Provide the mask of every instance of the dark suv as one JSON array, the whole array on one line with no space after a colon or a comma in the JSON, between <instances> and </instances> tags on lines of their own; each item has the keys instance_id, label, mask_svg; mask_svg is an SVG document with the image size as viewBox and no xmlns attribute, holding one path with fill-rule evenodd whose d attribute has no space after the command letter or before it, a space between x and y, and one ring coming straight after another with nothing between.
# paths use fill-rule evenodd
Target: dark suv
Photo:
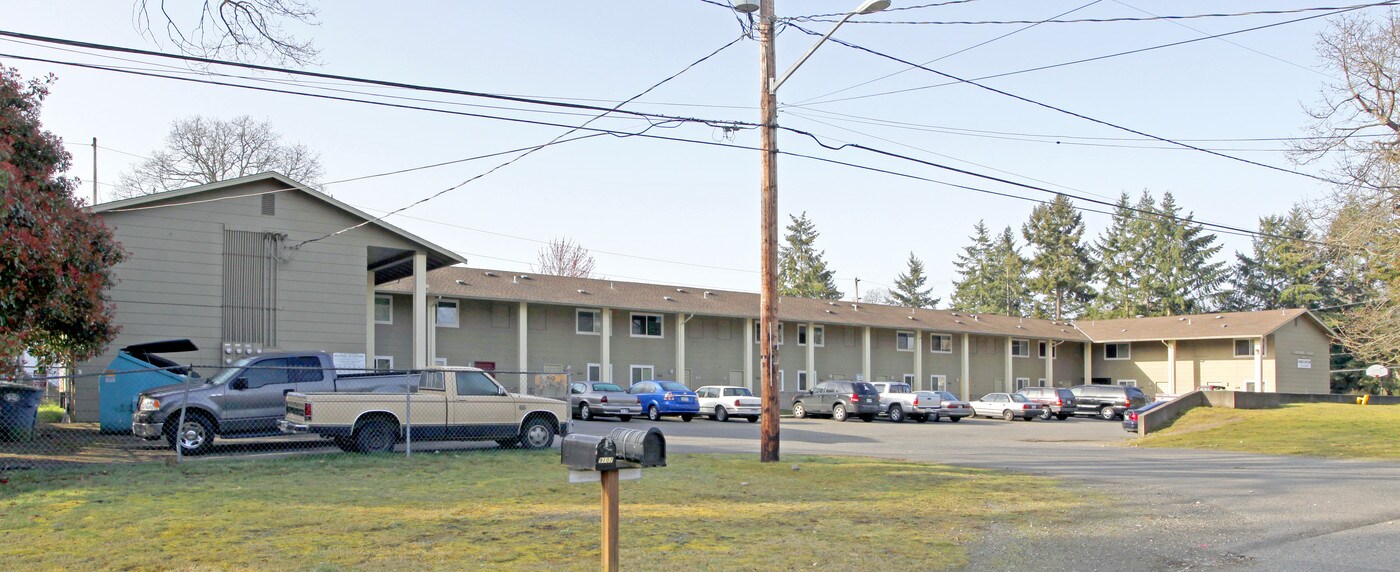
<instances>
[{"instance_id":1,"label":"dark suv","mask_svg":"<svg viewBox=\"0 0 1400 572\"><path fill-rule=\"evenodd\" d=\"M799 418L830 415L835 421L844 421L853 415L867 422L873 421L880 412L879 393L872 384L860 381L826 381L818 383L812 390L797 394L793 399L792 406L794 417Z\"/></svg>"},{"instance_id":2,"label":"dark suv","mask_svg":"<svg viewBox=\"0 0 1400 572\"><path fill-rule=\"evenodd\" d=\"M1079 408L1074 394L1069 388L1039 387L1027 387L1018 392L1034 402L1041 403L1044 407L1041 418L1047 420L1054 418L1064 420L1077 412Z\"/></svg>"},{"instance_id":3,"label":"dark suv","mask_svg":"<svg viewBox=\"0 0 1400 572\"><path fill-rule=\"evenodd\" d=\"M1149 402L1148 396L1136 387L1114 385L1095 384L1091 385L1081 385L1070 388L1071 392L1078 402L1078 415L1096 415L1106 420L1114 420L1120 418L1126 410L1141 407Z\"/></svg>"}]
</instances>

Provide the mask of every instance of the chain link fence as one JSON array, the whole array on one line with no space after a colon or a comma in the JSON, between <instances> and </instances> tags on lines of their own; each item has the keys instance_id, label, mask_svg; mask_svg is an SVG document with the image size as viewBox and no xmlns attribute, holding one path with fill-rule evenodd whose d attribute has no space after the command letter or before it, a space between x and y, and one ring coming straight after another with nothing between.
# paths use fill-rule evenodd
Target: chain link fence
<instances>
[{"instance_id":1,"label":"chain link fence","mask_svg":"<svg viewBox=\"0 0 1400 572\"><path fill-rule=\"evenodd\" d=\"M0 381L0 472L58 469L118 463L181 463L214 458L264 458L311 454L382 453L409 455L419 452L487 446L545 448L569 429L568 388L571 372L491 372L462 368L412 370L336 369L310 357L259 359L255 365L137 364L96 374L40 376ZM74 402L68 388L97 379L96 405Z\"/></svg>"}]
</instances>

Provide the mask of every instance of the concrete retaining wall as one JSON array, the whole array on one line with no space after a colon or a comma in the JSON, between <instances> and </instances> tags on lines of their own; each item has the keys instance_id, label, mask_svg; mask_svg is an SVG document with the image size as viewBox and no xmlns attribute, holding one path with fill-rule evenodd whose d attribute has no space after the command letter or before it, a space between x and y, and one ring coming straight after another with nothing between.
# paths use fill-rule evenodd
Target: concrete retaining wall
<instances>
[{"instance_id":1,"label":"concrete retaining wall","mask_svg":"<svg viewBox=\"0 0 1400 572\"><path fill-rule=\"evenodd\" d=\"M1264 409L1292 403L1333 403L1354 404L1358 395L1271 393L1219 391L1202 391L1213 407L1226 407L1238 409ZM1400 404L1400 396L1371 396L1370 403L1376 405L1391 405Z\"/></svg>"},{"instance_id":2,"label":"concrete retaining wall","mask_svg":"<svg viewBox=\"0 0 1400 572\"><path fill-rule=\"evenodd\" d=\"M1197 390L1182 395L1139 416L1138 435L1143 436L1166 427L1187 411L1196 407L1213 406L1213 404L1202 391ZM1233 393L1231 392L1210 392L1214 393Z\"/></svg>"}]
</instances>

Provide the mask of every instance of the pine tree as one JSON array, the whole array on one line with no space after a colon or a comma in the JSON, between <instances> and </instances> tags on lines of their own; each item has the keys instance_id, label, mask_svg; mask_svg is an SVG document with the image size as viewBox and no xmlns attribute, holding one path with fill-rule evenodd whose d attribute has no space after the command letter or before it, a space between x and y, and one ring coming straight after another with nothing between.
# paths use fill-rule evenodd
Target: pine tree
<instances>
[{"instance_id":1,"label":"pine tree","mask_svg":"<svg viewBox=\"0 0 1400 572\"><path fill-rule=\"evenodd\" d=\"M993 295L991 313L1009 316L1024 316L1031 307L1031 294L1026 278L1028 265L1015 242L1015 234L1009 225L1003 231L988 251L987 258L990 270L989 281Z\"/></svg>"},{"instance_id":2,"label":"pine tree","mask_svg":"<svg viewBox=\"0 0 1400 572\"><path fill-rule=\"evenodd\" d=\"M1285 215L1261 217L1260 222L1260 233L1268 236L1255 236L1251 255L1237 253L1232 279L1234 288L1229 299L1229 308L1239 310L1264 310L1288 308L1317 308L1325 295L1323 290L1325 266L1318 250L1307 242L1315 239L1301 208L1295 207Z\"/></svg>"},{"instance_id":3,"label":"pine tree","mask_svg":"<svg viewBox=\"0 0 1400 572\"><path fill-rule=\"evenodd\" d=\"M1065 195L1058 195L1050 203L1037 205L1022 228L1022 235L1033 252L1028 261L1028 267L1034 274L1028 284L1035 297L1033 301L1035 314L1059 320L1068 315L1078 315L1094 296L1092 284L1093 266L1088 245L1083 240L1085 226L1081 215Z\"/></svg>"},{"instance_id":4,"label":"pine tree","mask_svg":"<svg viewBox=\"0 0 1400 572\"><path fill-rule=\"evenodd\" d=\"M908 270L897 277L895 281L895 289L889 294L897 305L913 308L935 308L941 299L931 296L932 289L924 287L928 279L924 272L924 264L910 251L908 262Z\"/></svg>"},{"instance_id":5,"label":"pine tree","mask_svg":"<svg viewBox=\"0 0 1400 572\"><path fill-rule=\"evenodd\" d=\"M1165 192L1156 217L1151 235L1149 265L1155 274L1153 298L1148 308L1150 315L1174 315L1200 313L1212 310L1218 305L1219 288L1225 278L1225 262L1213 260L1221 248L1214 234L1207 233L1200 224L1193 222L1194 214L1183 214L1170 192Z\"/></svg>"},{"instance_id":6,"label":"pine tree","mask_svg":"<svg viewBox=\"0 0 1400 572\"><path fill-rule=\"evenodd\" d=\"M952 309L975 313L988 312L993 305L993 298L988 280L987 254L991 248L991 240L988 230L983 221L979 220L974 229L974 233L969 237L972 241L957 257L954 263L960 278L954 281L954 289L950 299Z\"/></svg>"},{"instance_id":7,"label":"pine tree","mask_svg":"<svg viewBox=\"0 0 1400 572\"><path fill-rule=\"evenodd\" d=\"M791 222L786 228L785 245L780 247L779 260L779 269L780 295L836 300L844 296L836 287L834 280L834 271L829 270L824 259L825 251L818 251L815 247L815 241L819 234L804 211L799 218L789 215Z\"/></svg>"},{"instance_id":8,"label":"pine tree","mask_svg":"<svg viewBox=\"0 0 1400 572\"><path fill-rule=\"evenodd\" d=\"M1123 192L1115 208L1110 226L1100 236L1094 248L1094 253L1097 259L1095 265L1101 288L1094 300L1089 313L1092 317L1104 319L1133 317L1142 311L1137 295L1137 288L1143 274L1141 264L1144 254L1141 232L1143 225L1133 210L1128 193Z\"/></svg>"}]
</instances>

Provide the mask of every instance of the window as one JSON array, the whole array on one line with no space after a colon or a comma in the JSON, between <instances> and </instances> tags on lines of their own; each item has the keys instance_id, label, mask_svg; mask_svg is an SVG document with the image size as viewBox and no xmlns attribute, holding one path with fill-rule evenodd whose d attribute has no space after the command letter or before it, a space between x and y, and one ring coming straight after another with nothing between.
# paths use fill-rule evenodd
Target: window
<instances>
[{"instance_id":1,"label":"window","mask_svg":"<svg viewBox=\"0 0 1400 572\"><path fill-rule=\"evenodd\" d=\"M289 377L292 358L277 358L264 360L251 364L242 372L242 376L245 380L246 389L253 389L268 385L287 384L293 383Z\"/></svg>"},{"instance_id":2,"label":"window","mask_svg":"<svg viewBox=\"0 0 1400 572\"><path fill-rule=\"evenodd\" d=\"M815 347L824 347L824 326L818 325L813 326L813 342ZM807 341L808 333L806 324L798 324L797 328L798 338L798 345L803 346L807 345Z\"/></svg>"},{"instance_id":3,"label":"window","mask_svg":"<svg viewBox=\"0 0 1400 572\"><path fill-rule=\"evenodd\" d=\"M903 374L902 379L904 383L912 387L916 380L915 374Z\"/></svg>"},{"instance_id":4,"label":"window","mask_svg":"<svg viewBox=\"0 0 1400 572\"><path fill-rule=\"evenodd\" d=\"M439 357L435 357L433 360L434 367L446 367L448 364L446 358Z\"/></svg>"},{"instance_id":5,"label":"window","mask_svg":"<svg viewBox=\"0 0 1400 572\"><path fill-rule=\"evenodd\" d=\"M373 367L376 370L389 370L393 369L393 356L374 356Z\"/></svg>"},{"instance_id":6,"label":"window","mask_svg":"<svg viewBox=\"0 0 1400 572\"><path fill-rule=\"evenodd\" d=\"M1125 360L1130 359L1130 343L1113 343L1104 345L1104 359L1109 360Z\"/></svg>"},{"instance_id":7,"label":"window","mask_svg":"<svg viewBox=\"0 0 1400 572\"><path fill-rule=\"evenodd\" d=\"M376 295L374 298L374 320L376 324L393 324L393 312L392 297L385 295Z\"/></svg>"},{"instance_id":8,"label":"window","mask_svg":"<svg viewBox=\"0 0 1400 572\"><path fill-rule=\"evenodd\" d=\"M631 337L654 338L663 338L663 319L662 315L656 314L647 314L633 313L631 316Z\"/></svg>"},{"instance_id":9,"label":"window","mask_svg":"<svg viewBox=\"0 0 1400 572\"><path fill-rule=\"evenodd\" d=\"M754 343L762 343L761 321L757 320L753 320L754 339ZM784 328L782 322L778 322L776 329L778 341L777 345L783 345L784 341Z\"/></svg>"},{"instance_id":10,"label":"window","mask_svg":"<svg viewBox=\"0 0 1400 572\"><path fill-rule=\"evenodd\" d=\"M1047 380L1044 378L1039 378L1038 381L1037 387L1048 387L1047 384Z\"/></svg>"},{"instance_id":11,"label":"window","mask_svg":"<svg viewBox=\"0 0 1400 572\"><path fill-rule=\"evenodd\" d=\"M589 363L586 367L586 381L594 382L601 381L601 365L597 363Z\"/></svg>"},{"instance_id":12,"label":"window","mask_svg":"<svg viewBox=\"0 0 1400 572\"><path fill-rule=\"evenodd\" d=\"M1044 341L1040 341L1038 344L1038 357L1043 359L1046 358L1047 350L1047 346L1049 349L1051 359L1052 358L1057 358L1057 345Z\"/></svg>"},{"instance_id":13,"label":"window","mask_svg":"<svg viewBox=\"0 0 1400 572\"><path fill-rule=\"evenodd\" d=\"M914 332L906 331L898 331L896 334L896 349L899 351L913 351L916 349Z\"/></svg>"},{"instance_id":14,"label":"window","mask_svg":"<svg viewBox=\"0 0 1400 572\"><path fill-rule=\"evenodd\" d=\"M438 300L436 303L436 326L455 328L459 327L458 311L458 302L454 300Z\"/></svg>"},{"instance_id":15,"label":"window","mask_svg":"<svg viewBox=\"0 0 1400 572\"><path fill-rule=\"evenodd\" d=\"M930 351L934 353L952 353L951 344L952 336L947 334L934 334L930 336Z\"/></svg>"},{"instance_id":16,"label":"window","mask_svg":"<svg viewBox=\"0 0 1400 572\"><path fill-rule=\"evenodd\" d=\"M1234 341L1234 357L1253 357L1256 347L1254 339L1238 339Z\"/></svg>"},{"instance_id":17,"label":"window","mask_svg":"<svg viewBox=\"0 0 1400 572\"><path fill-rule=\"evenodd\" d=\"M947 391L947 381L945 375L930 375L930 386L936 391L943 392Z\"/></svg>"},{"instance_id":18,"label":"window","mask_svg":"<svg viewBox=\"0 0 1400 572\"><path fill-rule=\"evenodd\" d=\"M601 319L601 312L598 310L587 310L579 309L576 314L576 333L587 335L600 335L602 322Z\"/></svg>"},{"instance_id":19,"label":"window","mask_svg":"<svg viewBox=\"0 0 1400 572\"><path fill-rule=\"evenodd\" d=\"M1128 379L1121 379L1117 381L1117 385L1127 387L1137 387L1137 381Z\"/></svg>"},{"instance_id":20,"label":"window","mask_svg":"<svg viewBox=\"0 0 1400 572\"><path fill-rule=\"evenodd\" d=\"M1249 392L1256 392L1258 391L1257 387L1259 387L1255 381L1244 381L1244 391Z\"/></svg>"},{"instance_id":21,"label":"window","mask_svg":"<svg viewBox=\"0 0 1400 572\"><path fill-rule=\"evenodd\" d=\"M1011 342L1011 348L1013 357L1022 358L1026 358L1030 356L1030 344L1028 340L1022 339L1013 339Z\"/></svg>"},{"instance_id":22,"label":"window","mask_svg":"<svg viewBox=\"0 0 1400 572\"><path fill-rule=\"evenodd\" d=\"M801 391L805 391L809 386L809 377L807 371L800 370L796 373L798 374L797 383L797 390Z\"/></svg>"},{"instance_id":23,"label":"window","mask_svg":"<svg viewBox=\"0 0 1400 572\"><path fill-rule=\"evenodd\" d=\"M459 371L455 373L458 396L491 396L500 395L500 391L495 383L484 373L477 371Z\"/></svg>"},{"instance_id":24,"label":"window","mask_svg":"<svg viewBox=\"0 0 1400 572\"><path fill-rule=\"evenodd\" d=\"M1025 389L1029 386L1030 378L1019 377L1015 379L1015 388L1017 391Z\"/></svg>"},{"instance_id":25,"label":"window","mask_svg":"<svg viewBox=\"0 0 1400 572\"><path fill-rule=\"evenodd\" d=\"M785 382L785 370L779 370L779 383L780 391L786 391Z\"/></svg>"},{"instance_id":26,"label":"window","mask_svg":"<svg viewBox=\"0 0 1400 572\"><path fill-rule=\"evenodd\" d=\"M646 380L651 380L655 378L655 370L653 365L632 365L630 369L631 373L630 381L634 384Z\"/></svg>"}]
</instances>

